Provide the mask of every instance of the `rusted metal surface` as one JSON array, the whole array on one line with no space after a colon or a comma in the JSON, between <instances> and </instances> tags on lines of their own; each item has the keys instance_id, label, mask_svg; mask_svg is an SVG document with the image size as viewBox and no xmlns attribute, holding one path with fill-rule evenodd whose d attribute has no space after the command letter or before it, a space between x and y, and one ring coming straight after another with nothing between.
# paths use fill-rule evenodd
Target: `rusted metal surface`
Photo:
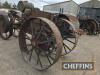
<instances>
[{"instance_id":1,"label":"rusted metal surface","mask_svg":"<svg viewBox=\"0 0 100 75\"><path fill-rule=\"evenodd\" d=\"M68 15L69 20L72 22L75 28L75 29L79 29L79 25L80 25L78 18L70 15L71 16Z\"/></svg>"},{"instance_id":2,"label":"rusted metal surface","mask_svg":"<svg viewBox=\"0 0 100 75\"><path fill-rule=\"evenodd\" d=\"M85 17L81 19L80 20L80 28L84 30L87 34L91 35L95 35L99 34L100 30L99 24L96 20L92 19L87 18L89 17Z\"/></svg>"},{"instance_id":3,"label":"rusted metal surface","mask_svg":"<svg viewBox=\"0 0 100 75\"><path fill-rule=\"evenodd\" d=\"M64 55L68 54L74 50L78 42L78 36L74 27L73 23L72 23L69 21L65 19L61 19L66 23L67 26L69 23L70 29L68 30L70 30L69 34L70 32L70 36L66 35L68 34L65 35L69 37L64 38L65 41L66 39L66 44L64 41L63 44L64 50L62 54L63 55ZM68 42L70 42L70 46L69 47Z\"/></svg>"},{"instance_id":4,"label":"rusted metal surface","mask_svg":"<svg viewBox=\"0 0 100 75\"><path fill-rule=\"evenodd\" d=\"M32 66L36 69L40 70L44 70L47 69L57 62L61 55L62 51L62 38L58 29L54 23L47 19L42 17L36 17L38 18L33 18L33 20L32 20L28 23L24 23L29 25L23 25L23 26L19 34L19 44L22 54L24 57L25 61L26 61ZM26 43L26 34L28 37L27 39L30 40L31 44L32 45L29 45L33 47L32 51L35 48L37 50L36 54L33 55L33 57L29 58L26 57L31 56L27 54L28 50L28 45ZM53 45L53 43L54 41L46 42L46 39L51 39L49 38L54 39L55 39L55 44ZM53 50L54 51L55 55L54 57L50 56L53 55L53 52L48 52ZM36 63L32 63L32 59L31 61L32 58L34 60L33 62L38 62L36 66ZM44 36L46 36L41 40L40 39ZM34 59L35 57L39 58L35 60L36 59ZM44 27L40 29L39 26L42 27ZM47 59L42 59L42 57L45 58ZM30 25L29 23L32 21L32 22ZM43 41L41 43L40 45L40 41ZM52 48L52 47L56 47L53 49ZM45 61L49 61L49 63L47 62ZM37 54L37 56L34 56L35 55ZM45 39L44 41L42 40ZM47 66L42 66L45 65ZM35 33L36 31L36 35ZM52 44L50 44L51 42ZM30 59L30 61L28 60ZM41 59L41 63L40 61ZM51 61L52 59L52 63ZM31 31L28 31L29 30ZM28 36L29 35L31 36ZM54 37L51 37L52 36ZM45 63L42 63L43 62Z\"/></svg>"},{"instance_id":5,"label":"rusted metal surface","mask_svg":"<svg viewBox=\"0 0 100 75\"><path fill-rule=\"evenodd\" d=\"M71 15L59 14L55 14L56 19L57 18L61 18L66 19L73 23L73 24L75 28L75 29L79 29L79 25L80 25L77 17Z\"/></svg>"},{"instance_id":6,"label":"rusted metal surface","mask_svg":"<svg viewBox=\"0 0 100 75\"><path fill-rule=\"evenodd\" d=\"M97 1L95 1L96 3L92 3L92 1L91 2L84 3L80 5L82 7L80 7L79 15L78 16L79 16L79 19L81 24L81 27L83 27L83 30L85 28L85 29L87 31L87 33L92 35L97 34L100 32L100 14L99 14L100 13L100 8L98 8L98 6L96 7L97 4L98 4L99 2L97 3ZM90 5L87 5L88 4L90 3ZM84 5L86 5L85 7ZM86 24L85 26L84 24ZM91 5L93 5L91 6ZM93 28L95 28L93 29ZM92 4L91 3L92 3ZM90 24L91 23L91 24Z\"/></svg>"},{"instance_id":7,"label":"rusted metal surface","mask_svg":"<svg viewBox=\"0 0 100 75\"><path fill-rule=\"evenodd\" d=\"M78 37L76 31L76 30L73 23L69 20L67 20L69 19L65 17L67 16L62 15L64 16L57 16L59 15L55 16L53 20L56 25L58 28L62 36L63 40L63 49L62 56L66 55L67 54L68 54L74 50L76 46L78 41Z\"/></svg>"},{"instance_id":8,"label":"rusted metal surface","mask_svg":"<svg viewBox=\"0 0 100 75\"><path fill-rule=\"evenodd\" d=\"M13 30L15 29L20 31L19 34L19 44L22 54L24 58L30 65L39 70L43 70L47 69L57 62L61 55L65 55L73 51L77 44L78 40L77 34L79 31L79 23L77 18L73 16L70 15L58 14L57 13L53 14L46 12L41 11L36 9L36 8L32 7L29 4L25 3L27 4L23 5L22 12L23 13L21 17L17 15L16 14L18 13L12 10L11 10L9 15L8 13L9 19L10 17L9 24L10 22L10 27L8 31L12 30L11 31L11 35L13 35ZM41 59L44 62L42 66L42 64ZM68 43L66 43L64 41L65 39ZM62 51L63 47L64 49L63 54ZM52 55L56 55L54 57L50 56ZM25 6L25 5L29 5L29 7ZM33 10L32 8L33 8L35 9ZM0 26L4 27L1 25L0 25ZM67 44L71 43L70 44L70 45ZM35 54L33 53L34 51L35 53ZM44 59L45 57L46 59L46 60ZM17 21L19 22L14 22ZM8 39L7 37L6 39ZM20 5L19 6L20 8ZM34 58L35 57L37 58ZM50 61L51 60L53 61ZM46 66L43 66L44 65Z\"/></svg>"},{"instance_id":9,"label":"rusted metal surface","mask_svg":"<svg viewBox=\"0 0 100 75\"><path fill-rule=\"evenodd\" d=\"M75 32L80 35L83 35L84 33L85 32L81 29L80 28L80 23L77 17L69 15L68 16L68 17L70 21L71 22L72 22L75 28Z\"/></svg>"},{"instance_id":10,"label":"rusted metal surface","mask_svg":"<svg viewBox=\"0 0 100 75\"><path fill-rule=\"evenodd\" d=\"M72 24L73 22L73 25L75 28L76 33L80 35L83 35L84 34L83 30L79 28L80 26L80 24L78 18L70 15L59 14L55 14L55 17L53 18L62 18L67 20L71 22Z\"/></svg>"},{"instance_id":11,"label":"rusted metal surface","mask_svg":"<svg viewBox=\"0 0 100 75\"><path fill-rule=\"evenodd\" d=\"M51 20L53 17L55 15L47 12L39 11L34 11L36 12L32 12L32 16L35 17L42 17L47 18Z\"/></svg>"},{"instance_id":12,"label":"rusted metal surface","mask_svg":"<svg viewBox=\"0 0 100 75\"><path fill-rule=\"evenodd\" d=\"M12 31L7 27L9 27L9 23L8 16L6 16L0 15L0 35L2 39L6 40L12 36L12 32L11 34Z\"/></svg>"},{"instance_id":13,"label":"rusted metal surface","mask_svg":"<svg viewBox=\"0 0 100 75\"><path fill-rule=\"evenodd\" d=\"M0 10L0 22L4 22L0 26L1 29L0 29L0 34L2 39L7 40L13 35L13 30L18 29L19 26L18 26L19 24L18 23L19 23L18 19L21 20L19 18L22 17L22 13L20 11L17 10L12 10L12 9L2 9ZM3 15L1 12L5 12ZM6 14L5 14L6 13Z\"/></svg>"}]
</instances>

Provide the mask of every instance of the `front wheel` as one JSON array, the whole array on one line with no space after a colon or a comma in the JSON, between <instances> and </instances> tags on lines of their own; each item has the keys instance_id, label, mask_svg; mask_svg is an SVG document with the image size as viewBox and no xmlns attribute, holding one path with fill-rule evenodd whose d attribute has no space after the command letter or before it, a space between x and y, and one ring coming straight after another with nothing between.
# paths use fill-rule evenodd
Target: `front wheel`
<instances>
[{"instance_id":1,"label":"front wheel","mask_svg":"<svg viewBox=\"0 0 100 75\"><path fill-rule=\"evenodd\" d=\"M12 30L10 26L9 28L6 24L5 26L5 23L6 22L3 16L0 16L0 35L2 39L7 40L12 36Z\"/></svg>"}]
</instances>

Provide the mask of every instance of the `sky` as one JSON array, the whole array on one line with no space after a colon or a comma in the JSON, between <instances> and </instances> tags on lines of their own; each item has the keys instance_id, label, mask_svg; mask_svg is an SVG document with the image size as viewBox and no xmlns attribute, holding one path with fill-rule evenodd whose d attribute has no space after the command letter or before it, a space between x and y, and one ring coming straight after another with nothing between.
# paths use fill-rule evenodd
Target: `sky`
<instances>
[{"instance_id":1,"label":"sky","mask_svg":"<svg viewBox=\"0 0 100 75\"><path fill-rule=\"evenodd\" d=\"M35 7L37 7L41 9L42 11L43 6L46 5L56 3L65 1L69 1L67 0L28 0L28 1L33 3ZM21 1L19 0L0 0L2 2L8 1L10 3L15 4L13 3L17 4L19 2L17 1ZM74 1L78 4L84 3L85 2L90 0L72 0ZM43 3L43 1L44 1L44 2Z\"/></svg>"}]
</instances>

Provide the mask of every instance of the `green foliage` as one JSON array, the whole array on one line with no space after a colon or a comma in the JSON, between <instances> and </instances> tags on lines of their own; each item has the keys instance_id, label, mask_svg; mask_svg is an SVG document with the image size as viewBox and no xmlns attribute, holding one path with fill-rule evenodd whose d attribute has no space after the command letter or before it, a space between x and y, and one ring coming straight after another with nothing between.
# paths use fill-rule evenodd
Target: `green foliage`
<instances>
[{"instance_id":1,"label":"green foliage","mask_svg":"<svg viewBox=\"0 0 100 75\"><path fill-rule=\"evenodd\" d=\"M7 1L6 1L3 3L0 2L0 8L1 8L13 9L11 8L16 9L18 7L14 4L12 4Z\"/></svg>"},{"instance_id":2,"label":"green foliage","mask_svg":"<svg viewBox=\"0 0 100 75\"><path fill-rule=\"evenodd\" d=\"M2 4L3 9L4 8L9 8L10 9L11 8L11 4L6 1Z\"/></svg>"}]
</instances>

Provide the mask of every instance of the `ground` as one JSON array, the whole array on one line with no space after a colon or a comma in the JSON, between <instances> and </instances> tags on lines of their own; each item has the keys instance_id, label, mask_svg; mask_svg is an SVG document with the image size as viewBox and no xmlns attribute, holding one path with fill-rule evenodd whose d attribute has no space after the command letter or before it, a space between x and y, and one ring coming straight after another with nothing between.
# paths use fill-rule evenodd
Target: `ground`
<instances>
[{"instance_id":1,"label":"ground","mask_svg":"<svg viewBox=\"0 0 100 75\"><path fill-rule=\"evenodd\" d=\"M78 44L75 50L71 53L65 56L66 57L61 57L59 61L49 69L45 71L38 71L33 68L23 60L21 53L19 48L18 39L14 38L15 37L10 38L10 40L5 41L1 39L0 40L0 75L100 75L100 35L98 36L92 36L84 35L80 37L79 40ZM95 62L95 69L92 71L70 71L62 70L62 62L64 61L81 62L91 62L91 61Z\"/></svg>"}]
</instances>

